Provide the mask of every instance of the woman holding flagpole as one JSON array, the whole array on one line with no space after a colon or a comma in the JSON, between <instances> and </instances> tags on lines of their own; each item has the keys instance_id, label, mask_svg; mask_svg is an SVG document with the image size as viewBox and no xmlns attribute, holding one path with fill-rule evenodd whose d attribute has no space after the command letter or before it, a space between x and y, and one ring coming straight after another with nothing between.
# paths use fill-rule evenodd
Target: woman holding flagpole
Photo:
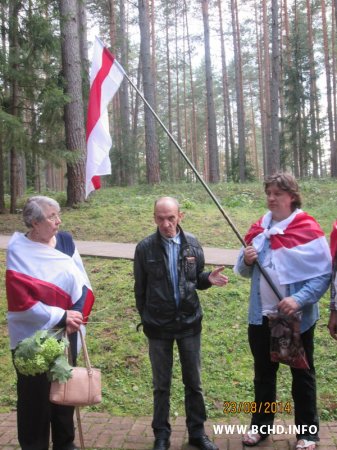
<instances>
[{"instance_id":1,"label":"woman holding flagpole","mask_svg":"<svg viewBox=\"0 0 337 450\"><path fill-rule=\"evenodd\" d=\"M70 234L58 230L61 223L59 203L52 199L41 195L29 198L23 209L23 219L28 229L26 234L15 232L8 245L7 256L6 286L8 306L8 324L11 348L13 353L20 341L33 335L37 331L64 327L70 338L72 354L75 364L77 347L77 331L85 323L93 305L94 299L82 261ZM49 403L49 394L50 384L45 373L34 375L22 375L17 371L17 416L18 438L22 450L48 450L50 429L52 433L53 450L75 450L74 439L75 435L73 417L74 407L57 405Z\"/></svg>"},{"instance_id":2,"label":"woman holding flagpole","mask_svg":"<svg viewBox=\"0 0 337 450\"><path fill-rule=\"evenodd\" d=\"M295 425L298 426L296 449L314 450L319 437L319 423L316 404L316 384L313 354L313 346L315 324L319 317L318 302L329 286L331 274L331 260L329 248L323 232L316 220L301 210L301 199L298 185L294 177L287 173L277 173L265 179L264 185L267 201L268 212L251 226L245 238L247 246L241 250L234 270L242 276L251 278L251 286L248 323L248 338L254 361L254 384L256 411L252 414L250 430L243 438L243 444L247 446L255 446L273 432L274 410L267 407L276 403L276 380L279 363L271 361L270 352L270 326L268 316L277 312L290 316L301 313L300 332L309 368L301 369L291 367ZM260 271L259 265L263 268L281 295L280 301ZM254 264L257 259L260 265Z\"/></svg>"}]
</instances>

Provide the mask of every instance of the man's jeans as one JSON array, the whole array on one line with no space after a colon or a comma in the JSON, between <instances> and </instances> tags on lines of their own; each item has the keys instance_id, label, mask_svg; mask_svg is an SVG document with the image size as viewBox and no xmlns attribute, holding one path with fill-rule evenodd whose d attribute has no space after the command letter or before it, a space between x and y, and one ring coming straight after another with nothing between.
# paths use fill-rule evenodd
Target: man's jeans
<instances>
[{"instance_id":1,"label":"man's jeans","mask_svg":"<svg viewBox=\"0 0 337 450\"><path fill-rule=\"evenodd\" d=\"M264 412L263 406L270 405L276 401L276 381L279 364L270 361L270 329L268 323L268 319L264 317L262 325L249 325L248 332L249 342L252 353L254 357L254 367L255 375L254 379L255 397L255 401L258 405L262 404L262 412L253 414L251 424L259 426L266 425L272 426L274 421L274 414L269 411L269 413ZM316 403L316 384L314 363L313 356L314 346L313 342L315 325L305 332L301 334L303 345L307 358L310 369L297 369L291 368L292 378L292 394L294 402L294 406L295 426L304 425L317 427L317 433L311 434L308 432L304 434L297 434L297 439L303 438L315 441L319 440L318 434L319 424Z\"/></svg>"},{"instance_id":2,"label":"man's jeans","mask_svg":"<svg viewBox=\"0 0 337 450\"><path fill-rule=\"evenodd\" d=\"M204 434L204 423L206 420L206 412L202 392L200 374L201 370L200 357L200 333L196 335L182 338L176 340L179 352L183 381L185 389L185 401L186 423L190 437L199 437ZM174 339L149 339L149 354L152 366L154 397L154 411L152 425L154 432L155 438L168 438L171 433L171 427L169 421L170 399L170 392L172 373Z\"/></svg>"}]
</instances>

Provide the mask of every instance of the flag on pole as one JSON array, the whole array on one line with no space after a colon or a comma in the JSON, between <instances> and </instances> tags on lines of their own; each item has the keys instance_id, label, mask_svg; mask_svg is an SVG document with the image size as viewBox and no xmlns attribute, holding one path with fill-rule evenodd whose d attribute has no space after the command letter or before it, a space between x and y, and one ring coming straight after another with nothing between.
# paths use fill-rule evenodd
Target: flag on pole
<instances>
[{"instance_id":1,"label":"flag on pole","mask_svg":"<svg viewBox=\"0 0 337 450\"><path fill-rule=\"evenodd\" d=\"M86 198L92 190L100 189L100 175L111 174L111 165L109 156L109 152L112 144L109 128L108 113L108 105L117 91L123 79L125 72L112 54L96 36L94 46L92 63L90 73L90 89L88 106L86 135L87 147L86 174Z\"/></svg>"}]
</instances>

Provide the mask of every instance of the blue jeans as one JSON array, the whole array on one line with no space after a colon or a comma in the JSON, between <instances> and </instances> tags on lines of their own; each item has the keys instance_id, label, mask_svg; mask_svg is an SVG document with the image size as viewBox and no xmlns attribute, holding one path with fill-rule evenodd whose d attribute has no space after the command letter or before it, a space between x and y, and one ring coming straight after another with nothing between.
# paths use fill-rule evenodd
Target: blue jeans
<instances>
[{"instance_id":1,"label":"blue jeans","mask_svg":"<svg viewBox=\"0 0 337 450\"><path fill-rule=\"evenodd\" d=\"M186 423L190 437L199 437L204 434L204 423L206 420L206 413L201 386L200 337L200 333L196 335L177 339L176 340L178 348L182 372L182 378L185 390L185 401ZM154 404L154 409L152 427L156 438L169 438L171 431L171 427L169 422L170 400L170 393L173 362L173 348L175 339L149 339L149 354L152 367Z\"/></svg>"}]
</instances>

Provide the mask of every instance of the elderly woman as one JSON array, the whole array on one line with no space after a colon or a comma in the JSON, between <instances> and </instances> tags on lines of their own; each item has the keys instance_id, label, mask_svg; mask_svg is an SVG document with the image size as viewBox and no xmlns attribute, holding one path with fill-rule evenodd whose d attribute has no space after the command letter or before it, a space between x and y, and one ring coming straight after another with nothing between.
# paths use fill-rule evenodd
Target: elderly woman
<instances>
[{"instance_id":1,"label":"elderly woman","mask_svg":"<svg viewBox=\"0 0 337 450\"><path fill-rule=\"evenodd\" d=\"M15 232L8 245L7 258L6 285L8 305L8 324L11 349L14 351L18 343L41 329L64 328L70 336L73 358L76 359L76 348L77 332L89 315L94 299L87 276L80 257L70 234L58 230L61 223L59 203L52 199L41 195L29 198L23 209L23 218L28 230L26 234ZM50 425L52 434L53 450L75 450L74 439L73 407L54 405L49 402L49 394L50 384L45 374L26 376L17 372L17 413L18 439L22 450L49 450Z\"/></svg>"},{"instance_id":2,"label":"elderly woman","mask_svg":"<svg viewBox=\"0 0 337 450\"><path fill-rule=\"evenodd\" d=\"M314 450L318 438L319 423L316 406L316 385L313 352L314 328L319 315L317 302L329 287L331 271L331 259L328 245L323 232L315 220L300 209L301 201L297 182L292 175L285 173L276 173L265 180L264 186L269 210L259 221L252 225L245 238L247 246L241 250L235 269L236 273L251 278L248 337L251 350L254 360L254 377L255 401L258 406L257 411L252 414L250 431L243 437L243 445L254 446L267 437L273 428L274 415L267 406L276 401L276 377L279 364L270 359L270 330L268 316L278 311L288 316L301 312L300 332L309 367L305 370L291 367L295 422L298 428L296 449ZM283 298L280 302L259 270L256 259L265 270Z\"/></svg>"}]
</instances>

